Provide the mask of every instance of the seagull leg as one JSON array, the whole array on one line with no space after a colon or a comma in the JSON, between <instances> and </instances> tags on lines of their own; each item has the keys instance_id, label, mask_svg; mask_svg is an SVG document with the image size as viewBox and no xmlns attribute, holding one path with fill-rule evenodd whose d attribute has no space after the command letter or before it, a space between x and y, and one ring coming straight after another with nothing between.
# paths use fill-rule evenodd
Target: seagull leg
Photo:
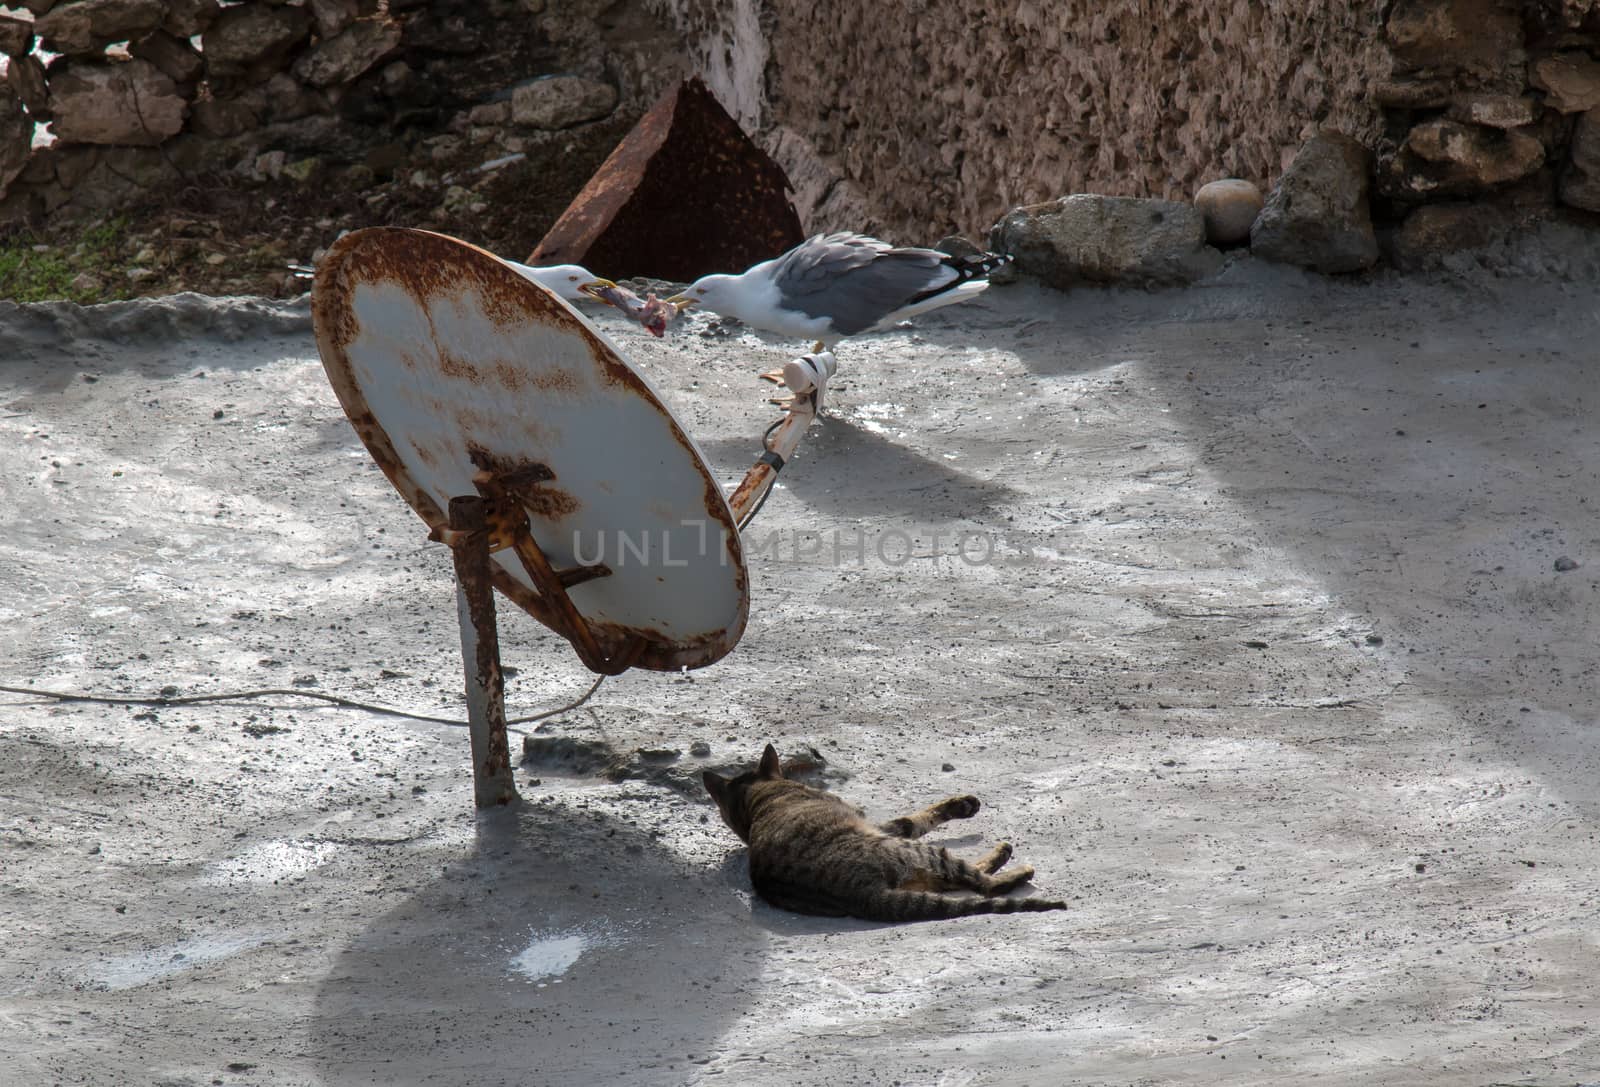
<instances>
[{"instance_id":1,"label":"seagull leg","mask_svg":"<svg viewBox=\"0 0 1600 1087\"><path fill-rule=\"evenodd\" d=\"M759 375L760 379L770 381L776 384L784 384L783 370L781 369L764 372ZM819 354L827 350L826 346L823 341L819 340L813 344L812 354Z\"/></svg>"}]
</instances>

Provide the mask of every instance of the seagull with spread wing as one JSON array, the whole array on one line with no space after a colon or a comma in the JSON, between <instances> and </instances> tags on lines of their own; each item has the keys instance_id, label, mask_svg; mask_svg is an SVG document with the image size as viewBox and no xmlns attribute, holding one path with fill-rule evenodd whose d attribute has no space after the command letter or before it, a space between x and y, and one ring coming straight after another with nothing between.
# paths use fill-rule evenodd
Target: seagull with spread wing
<instances>
[{"instance_id":1,"label":"seagull with spread wing","mask_svg":"<svg viewBox=\"0 0 1600 1087\"><path fill-rule=\"evenodd\" d=\"M759 263L738 275L714 274L701 277L667 302L681 308L696 305L763 331L816 341L816 350L831 349L841 338L885 329L908 317L973 298L987 288L989 273L1009 262L1011 257L986 253L961 258L928 248L901 248L865 235L847 232L816 235L779 257Z\"/></svg>"}]
</instances>

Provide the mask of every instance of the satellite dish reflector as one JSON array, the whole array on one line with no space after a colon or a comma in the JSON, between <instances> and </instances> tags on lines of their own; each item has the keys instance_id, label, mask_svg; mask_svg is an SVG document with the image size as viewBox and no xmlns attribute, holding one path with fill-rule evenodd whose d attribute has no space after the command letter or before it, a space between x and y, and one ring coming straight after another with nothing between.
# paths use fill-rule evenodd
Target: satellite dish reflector
<instances>
[{"instance_id":1,"label":"satellite dish reflector","mask_svg":"<svg viewBox=\"0 0 1600 1087\"><path fill-rule=\"evenodd\" d=\"M346 234L319 261L313 303L317 341L331 384L368 451L436 538L448 540L450 499L481 496L489 535L491 581L504 595L572 643L591 670L612 674L634 666L660 670L703 667L729 653L742 634L748 617L748 579L734 516L696 446L663 403L606 338L564 302L477 247L434 233L404 228L373 228Z\"/></svg>"}]
</instances>

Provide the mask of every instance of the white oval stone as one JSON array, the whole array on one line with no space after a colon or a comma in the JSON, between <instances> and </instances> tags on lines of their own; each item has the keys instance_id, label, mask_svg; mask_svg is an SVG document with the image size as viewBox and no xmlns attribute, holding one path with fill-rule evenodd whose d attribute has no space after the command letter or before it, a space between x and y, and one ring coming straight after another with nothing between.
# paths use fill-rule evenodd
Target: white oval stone
<instances>
[{"instance_id":1,"label":"white oval stone","mask_svg":"<svg viewBox=\"0 0 1600 1087\"><path fill-rule=\"evenodd\" d=\"M1210 182L1199 189L1194 198L1194 205L1201 213L1204 221L1207 241L1213 245L1232 245L1247 241L1251 226L1263 206L1263 198L1258 188L1247 180L1230 178Z\"/></svg>"}]
</instances>

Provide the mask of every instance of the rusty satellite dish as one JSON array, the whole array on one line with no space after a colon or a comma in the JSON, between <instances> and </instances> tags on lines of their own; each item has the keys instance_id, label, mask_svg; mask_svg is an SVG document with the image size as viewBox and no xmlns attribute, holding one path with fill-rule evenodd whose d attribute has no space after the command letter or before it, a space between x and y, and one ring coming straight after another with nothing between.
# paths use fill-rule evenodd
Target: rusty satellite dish
<instances>
[{"instance_id":1,"label":"rusty satellite dish","mask_svg":"<svg viewBox=\"0 0 1600 1087\"><path fill-rule=\"evenodd\" d=\"M610 675L634 666L660 670L703 667L729 653L744 631L749 610L747 573L734 514L691 438L611 342L567 305L481 249L442 235L402 227L354 231L337 241L319 264L313 297L316 337L331 384L368 451L436 538L451 543L451 503L465 496L480 500L494 586L545 625L568 639L590 670Z\"/></svg>"}]
</instances>

